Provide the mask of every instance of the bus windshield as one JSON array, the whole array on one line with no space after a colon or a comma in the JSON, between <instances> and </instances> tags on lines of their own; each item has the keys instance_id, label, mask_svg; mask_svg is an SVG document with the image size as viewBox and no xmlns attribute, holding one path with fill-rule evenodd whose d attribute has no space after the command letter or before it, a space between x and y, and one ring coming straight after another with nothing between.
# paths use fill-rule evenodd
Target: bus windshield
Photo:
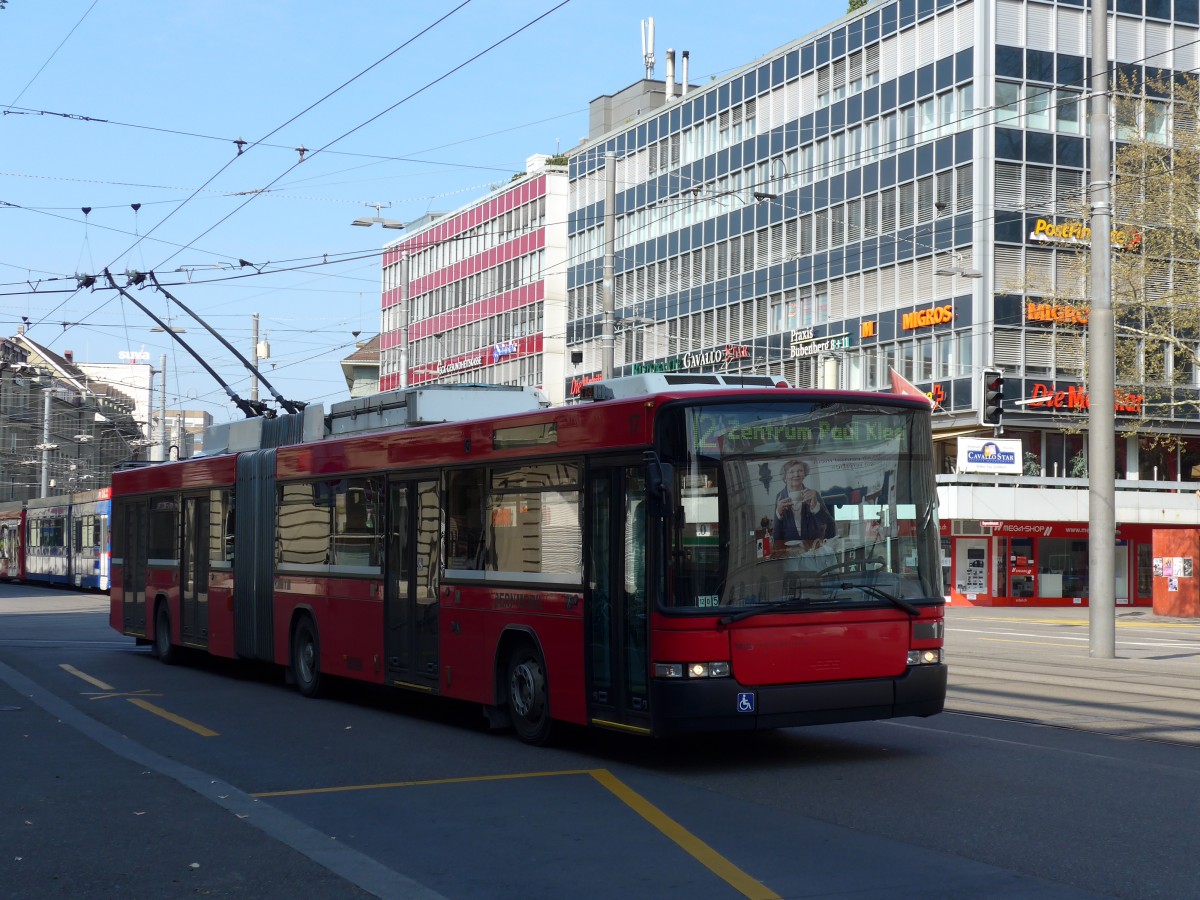
<instances>
[{"instance_id":1,"label":"bus windshield","mask_svg":"<svg viewBox=\"0 0 1200 900\"><path fill-rule=\"evenodd\" d=\"M665 456L675 471L668 537L665 607L682 612L738 612L754 608L822 609L895 604L912 611L914 599L943 601L929 413L870 401L839 401L800 400L690 406L672 412L663 426Z\"/></svg>"}]
</instances>

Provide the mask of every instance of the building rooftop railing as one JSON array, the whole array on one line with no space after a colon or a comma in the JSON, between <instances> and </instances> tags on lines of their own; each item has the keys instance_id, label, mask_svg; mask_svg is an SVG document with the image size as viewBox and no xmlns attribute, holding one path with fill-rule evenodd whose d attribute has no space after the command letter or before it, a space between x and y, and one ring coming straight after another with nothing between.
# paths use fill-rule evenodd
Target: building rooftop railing
<instances>
[{"instance_id":1,"label":"building rooftop railing","mask_svg":"<svg viewBox=\"0 0 1200 900\"><path fill-rule=\"evenodd\" d=\"M940 474L936 476L937 486L942 487L960 486L964 487L973 486L1033 488L1040 489L1051 488L1088 490L1090 480L1086 477L1032 476L996 473L992 474ZM1154 491L1168 493L1200 493L1200 482L1187 481L1138 479L1115 479L1116 490L1129 491Z\"/></svg>"}]
</instances>

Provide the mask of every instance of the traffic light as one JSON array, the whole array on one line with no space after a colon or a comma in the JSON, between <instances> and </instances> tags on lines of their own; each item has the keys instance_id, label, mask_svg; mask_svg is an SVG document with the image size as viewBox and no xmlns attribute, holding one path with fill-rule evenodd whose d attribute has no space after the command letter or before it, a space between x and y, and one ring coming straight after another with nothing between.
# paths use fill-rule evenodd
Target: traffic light
<instances>
[{"instance_id":1,"label":"traffic light","mask_svg":"<svg viewBox=\"0 0 1200 900\"><path fill-rule=\"evenodd\" d=\"M1001 426L1004 410L1004 376L1002 372L992 369L985 369L982 374L982 403L980 409L980 423L986 425Z\"/></svg>"}]
</instances>

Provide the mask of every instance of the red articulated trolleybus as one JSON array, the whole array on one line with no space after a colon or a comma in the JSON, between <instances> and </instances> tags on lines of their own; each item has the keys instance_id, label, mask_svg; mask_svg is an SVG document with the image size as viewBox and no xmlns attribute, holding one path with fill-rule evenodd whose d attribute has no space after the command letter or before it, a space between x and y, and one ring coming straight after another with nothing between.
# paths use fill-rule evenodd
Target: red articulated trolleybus
<instances>
[{"instance_id":1,"label":"red articulated trolleybus","mask_svg":"<svg viewBox=\"0 0 1200 900\"><path fill-rule=\"evenodd\" d=\"M338 434L337 414L326 419L314 440L157 465L115 473L111 626L148 643L168 663L184 648L279 664L305 695L317 695L332 676L392 686L479 703L494 725L510 724L523 741L543 744L559 721L646 735L767 728L936 714L943 709L947 680L942 654L944 617L929 406L920 400L892 394L794 390L760 376L655 374L594 383L580 404L423 425ZM504 408L502 388L481 395L429 388L368 397L362 418L380 424L428 421L417 405L441 418Z\"/></svg>"}]
</instances>

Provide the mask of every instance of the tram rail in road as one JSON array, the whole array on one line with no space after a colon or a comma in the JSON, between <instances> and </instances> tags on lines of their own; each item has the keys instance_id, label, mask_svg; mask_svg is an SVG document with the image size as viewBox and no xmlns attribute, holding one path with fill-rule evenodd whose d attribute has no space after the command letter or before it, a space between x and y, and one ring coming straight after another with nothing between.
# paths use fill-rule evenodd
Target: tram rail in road
<instances>
[{"instance_id":1,"label":"tram rail in road","mask_svg":"<svg viewBox=\"0 0 1200 900\"><path fill-rule=\"evenodd\" d=\"M1200 745L1200 620L1158 617L1146 608L1119 609L1116 624L1116 659L1089 657L1088 609L1030 609L962 608L946 610L946 653L949 670L947 712L1012 719L1136 739Z\"/></svg>"}]
</instances>

